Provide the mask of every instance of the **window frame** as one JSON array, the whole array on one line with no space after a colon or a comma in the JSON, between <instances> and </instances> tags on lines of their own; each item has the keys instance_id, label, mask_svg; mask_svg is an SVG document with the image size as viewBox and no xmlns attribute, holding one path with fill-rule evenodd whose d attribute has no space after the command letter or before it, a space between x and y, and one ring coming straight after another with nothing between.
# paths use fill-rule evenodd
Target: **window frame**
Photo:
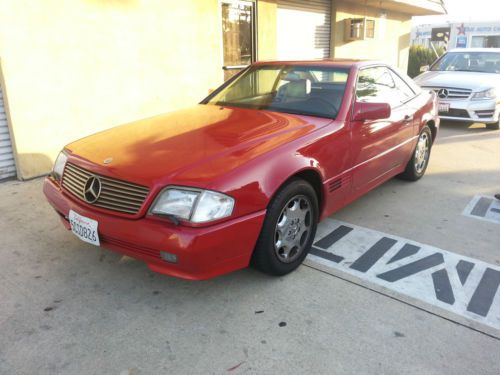
<instances>
[{"instance_id":1,"label":"window frame","mask_svg":"<svg viewBox=\"0 0 500 375\"><path fill-rule=\"evenodd\" d=\"M220 41L221 45L220 58L222 70L222 79L224 83L230 80L235 76L236 76L257 61L259 57L258 54L258 0L218 0L218 22L220 29ZM222 12L223 4L245 4L243 3L251 4L252 8L252 12L251 16L252 20L251 35L251 46L252 50L251 57L251 62L248 66L230 65L226 65L224 59L224 33L222 29L223 21ZM242 69L228 79L224 79L225 71L238 70L238 69Z\"/></svg>"},{"instance_id":2,"label":"window frame","mask_svg":"<svg viewBox=\"0 0 500 375\"><path fill-rule=\"evenodd\" d=\"M367 18L365 18L365 38L368 39L375 39L376 29L376 23L375 19ZM368 27L368 24L371 23L373 27L371 28ZM372 32L371 33L371 35L369 35L368 31Z\"/></svg>"},{"instance_id":3,"label":"window frame","mask_svg":"<svg viewBox=\"0 0 500 375\"><path fill-rule=\"evenodd\" d=\"M364 66L358 69L356 76L356 81L354 89L354 99L356 103L359 99L357 95L360 73L365 70L377 68L383 68L387 69L390 73L395 75L401 79L407 86L414 95L406 100L395 106L391 106L391 108L396 109L406 104L410 101L416 98L420 93L416 92L406 81L406 80L391 67L387 65L381 64L370 65ZM380 103L385 103L384 101Z\"/></svg>"}]
</instances>

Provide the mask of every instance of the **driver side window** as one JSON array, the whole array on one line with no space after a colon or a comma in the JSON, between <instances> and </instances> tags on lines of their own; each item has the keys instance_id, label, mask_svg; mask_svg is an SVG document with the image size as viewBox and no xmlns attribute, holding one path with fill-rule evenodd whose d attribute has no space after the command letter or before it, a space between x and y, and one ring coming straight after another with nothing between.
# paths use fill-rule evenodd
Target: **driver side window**
<instances>
[{"instance_id":1,"label":"driver side window","mask_svg":"<svg viewBox=\"0 0 500 375\"><path fill-rule=\"evenodd\" d=\"M401 104L400 93L394 80L394 78L390 70L385 67L378 66L366 68L360 71L356 88L356 96L359 101L368 102L374 102L387 103L391 105L391 107L395 107Z\"/></svg>"}]
</instances>

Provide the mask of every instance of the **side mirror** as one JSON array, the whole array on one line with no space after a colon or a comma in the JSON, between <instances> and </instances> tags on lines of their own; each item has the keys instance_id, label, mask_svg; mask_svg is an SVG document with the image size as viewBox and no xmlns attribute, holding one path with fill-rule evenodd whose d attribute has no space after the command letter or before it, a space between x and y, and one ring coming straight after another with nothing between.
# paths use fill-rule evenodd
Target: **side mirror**
<instances>
[{"instance_id":1,"label":"side mirror","mask_svg":"<svg viewBox=\"0 0 500 375\"><path fill-rule=\"evenodd\" d=\"M420 71L421 73L429 71L430 67L429 65L425 65L420 67Z\"/></svg>"},{"instance_id":2,"label":"side mirror","mask_svg":"<svg viewBox=\"0 0 500 375\"><path fill-rule=\"evenodd\" d=\"M386 119L391 116L391 106L387 103L381 103L359 102L354 103L353 117L353 121L377 120Z\"/></svg>"}]
</instances>

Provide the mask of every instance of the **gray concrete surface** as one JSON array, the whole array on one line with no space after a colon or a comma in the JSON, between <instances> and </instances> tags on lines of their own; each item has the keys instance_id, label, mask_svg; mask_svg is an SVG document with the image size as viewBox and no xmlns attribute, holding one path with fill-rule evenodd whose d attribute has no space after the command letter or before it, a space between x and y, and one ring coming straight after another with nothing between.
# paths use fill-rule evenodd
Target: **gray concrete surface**
<instances>
[{"instance_id":1,"label":"gray concrete surface","mask_svg":"<svg viewBox=\"0 0 500 375\"><path fill-rule=\"evenodd\" d=\"M285 277L271 278L249 269L204 282L189 282L152 274L144 264L83 243L62 228L57 216L44 200L41 190L42 179L27 182L8 182L0 185L0 374L301 374L306 373L329 374L500 374L500 341L370 290L305 266ZM392 180L333 216L343 221L407 238L495 264L500 264L500 225L460 215L475 194L491 195L500 190L500 133L445 123L433 153L427 177L414 184Z\"/></svg>"}]
</instances>

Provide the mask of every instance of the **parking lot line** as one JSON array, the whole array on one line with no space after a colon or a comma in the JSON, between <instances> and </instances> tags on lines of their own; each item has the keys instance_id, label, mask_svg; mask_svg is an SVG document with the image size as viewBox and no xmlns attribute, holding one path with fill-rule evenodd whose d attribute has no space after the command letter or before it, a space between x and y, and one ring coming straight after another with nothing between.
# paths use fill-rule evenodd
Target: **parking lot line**
<instances>
[{"instance_id":1,"label":"parking lot line","mask_svg":"<svg viewBox=\"0 0 500 375\"><path fill-rule=\"evenodd\" d=\"M500 224L500 201L499 201L493 197L477 195L467 204L462 214L465 216L471 217L477 219L484 220Z\"/></svg>"},{"instance_id":2,"label":"parking lot line","mask_svg":"<svg viewBox=\"0 0 500 375\"><path fill-rule=\"evenodd\" d=\"M336 220L328 219L319 224L315 243L305 262L309 266L364 286L443 317L500 339L500 267L425 244Z\"/></svg>"}]
</instances>

